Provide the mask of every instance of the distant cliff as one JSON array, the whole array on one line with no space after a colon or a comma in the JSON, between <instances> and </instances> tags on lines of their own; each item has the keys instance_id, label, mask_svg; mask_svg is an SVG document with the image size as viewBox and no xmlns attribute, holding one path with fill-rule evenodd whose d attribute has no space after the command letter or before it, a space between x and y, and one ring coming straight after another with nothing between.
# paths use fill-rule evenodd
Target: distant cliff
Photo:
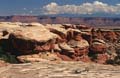
<instances>
[{"instance_id":1,"label":"distant cliff","mask_svg":"<svg viewBox=\"0 0 120 78\"><path fill-rule=\"evenodd\" d=\"M58 17L60 16L56 17L44 16L0 16L0 21L4 21L17 22L39 22L45 24L50 23L48 24L56 23L54 24L58 23L63 24L67 23L76 24L83 24L91 26L120 26L120 18L110 18L96 17Z\"/></svg>"}]
</instances>

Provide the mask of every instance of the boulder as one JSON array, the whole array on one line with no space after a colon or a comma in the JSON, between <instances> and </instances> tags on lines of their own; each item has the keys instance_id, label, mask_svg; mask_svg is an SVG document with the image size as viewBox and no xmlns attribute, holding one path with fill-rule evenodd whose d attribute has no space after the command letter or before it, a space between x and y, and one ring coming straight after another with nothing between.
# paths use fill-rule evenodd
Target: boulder
<instances>
[{"instance_id":1,"label":"boulder","mask_svg":"<svg viewBox=\"0 0 120 78\"><path fill-rule=\"evenodd\" d=\"M114 42L117 40L117 34L116 36L115 32L111 31L107 31L107 33L106 31L104 37L107 41Z\"/></svg>"},{"instance_id":2,"label":"boulder","mask_svg":"<svg viewBox=\"0 0 120 78\"><path fill-rule=\"evenodd\" d=\"M108 54L104 53L105 54L98 54L96 59L93 61L100 64L106 64L106 63L109 58Z\"/></svg>"},{"instance_id":3,"label":"boulder","mask_svg":"<svg viewBox=\"0 0 120 78\"><path fill-rule=\"evenodd\" d=\"M20 27L22 28L17 29L13 32L10 34L9 38L11 42L13 45L14 49L16 49L16 50L21 52L20 54L32 53L36 52L45 51L51 50L52 47L53 49L54 40L58 37L57 35L52 33L43 26L39 26L41 27L24 27L26 28Z\"/></svg>"},{"instance_id":4,"label":"boulder","mask_svg":"<svg viewBox=\"0 0 120 78\"><path fill-rule=\"evenodd\" d=\"M77 59L78 60L80 60L80 58L81 57L84 55L86 55L87 57L89 50L89 43L85 40L83 39L79 41L74 40L70 40L68 43L69 46L74 49L74 56L73 54L74 57L72 58L76 59L77 56L78 57L80 57L78 58Z\"/></svg>"},{"instance_id":5,"label":"boulder","mask_svg":"<svg viewBox=\"0 0 120 78\"><path fill-rule=\"evenodd\" d=\"M51 24L53 25L48 24L45 26L49 31L50 29L50 33L51 32L58 35L62 38L65 38L67 35L67 30L66 32L65 27L64 29L62 25L57 25Z\"/></svg>"},{"instance_id":6,"label":"boulder","mask_svg":"<svg viewBox=\"0 0 120 78\"><path fill-rule=\"evenodd\" d=\"M49 39L57 38L57 35L54 34L49 32L50 31L46 29L42 26L40 27L28 27L22 28L22 27L18 29L17 29L9 35L12 35L19 39L30 40L32 40L40 42L45 42L51 40Z\"/></svg>"},{"instance_id":7,"label":"boulder","mask_svg":"<svg viewBox=\"0 0 120 78\"><path fill-rule=\"evenodd\" d=\"M67 43L63 42L64 43L59 43L59 46L61 50L66 51L72 53L74 53L74 49L70 47Z\"/></svg>"},{"instance_id":8,"label":"boulder","mask_svg":"<svg viewBox=\"0 0 120 78\"><path fill-rule=\"evenodd\" d=\"M74 40L70 40L68 43L69 46L73 48L77 48L76 47L80 48L89 47L89 43L85 40L83 39L79 41Z\"/></svg>"},{"instance_id":9,"label":"boulder","mask_svg":"<svg viewBox=\"0 0 120 78\"><path fill-rule=\"evenodd\" d=\"M103 40L99 39L94 39L90 47L90 50L95 53L104 53L105 52L107 47L105 42Z\"/></svg>"},{"instance_id":10,"label":"boulder","mask_svg":"<svg viewBox=\"0 0 120 78\"><path fill-rule=\"evenodd\" d=\"M81 31L77 29L74 29L70 28L68 29L67 30L67 39L68 41L74 38L75 34L77 33L81 34Z\"/></svg>"},{"instance_id":11,"label":"boulder","mask_svg":"<svg viewBox=\"0 0 120 78\"><path fill-rule=\"evenodd\" d=\"M97 63L103 64L107 64L106 63L109 59L109 54L107 54L107 44L104 40L98 39L94 39L90 47L91 52L90 50L91 60L92 60Z\"/></svg>"},{"instance_id":12,"label":"boulder","mask_svg":"<svg viewBox=\"0 0 120 78\"><path fill-rule=\"evenodd\" d=\"M72 61L74 59L71 58L74 53L75 52L73 48L71 48L66 42L63 42L56 44L54 49L56 52L58 57L65 61Z\"/></svg>"}]
</instances>

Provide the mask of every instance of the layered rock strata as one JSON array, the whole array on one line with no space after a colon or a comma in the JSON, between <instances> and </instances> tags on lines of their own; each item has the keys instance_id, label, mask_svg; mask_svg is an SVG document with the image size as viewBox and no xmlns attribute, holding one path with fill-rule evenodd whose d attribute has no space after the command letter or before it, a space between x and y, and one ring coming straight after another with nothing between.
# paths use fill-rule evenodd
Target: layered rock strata
<instances>
[{"instance_id":1,"label":"layered rock strata","mask_svg":"<svg viewBox=\"0 0 120 78\"><path fill-rule=\"evenodd\" d=\"M23 62L28 61L32 62L33 61L42 61L42 59L46 60L57 61L55 60L74 61L93 62L104 64L108 63L106 61L112 58L112 61L113 59L118 57L117 53L120 53L116 50L120 49L116 46L119 46L119 40L120 38L119 31L108 30L106 31L102 29L93 29L95 28L79 25L74 25L68 24L64 25L58 24L48 24L44 25L37 23L19 23L4 22L0 23L0 44L4 42L1 41L6 41L9 43L6 43L7 48L5 50L9 51L10 54L16 55L19 61ZM114 54L111 53L113 53L111 49L110 51L109 48L112 46L108 45L111 43L115 50ZM113 58L111 56L115 54L116 54Z\"/></svg>"}]
</instances>

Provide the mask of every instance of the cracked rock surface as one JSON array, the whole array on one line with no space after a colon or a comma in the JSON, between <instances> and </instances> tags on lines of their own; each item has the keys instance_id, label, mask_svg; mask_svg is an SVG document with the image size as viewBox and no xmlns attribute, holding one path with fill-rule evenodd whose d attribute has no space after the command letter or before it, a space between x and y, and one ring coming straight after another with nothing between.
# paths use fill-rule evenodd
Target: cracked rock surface
<instances>
[{"instance_id":1,"label":"cracked rock surface","mask_svg":"<svg viewBox=\"0 0 120 78\"><path fill-rule=\"evenodd\" d=\"M12 64L5 67L1 67L0 70L0 78L29 78L27 77L32 78L119 78L120 76L120 66L104 65L92 63L75 62L38 62L36 63L32 63L16 64Z\"/></svg>"}]
</instances>

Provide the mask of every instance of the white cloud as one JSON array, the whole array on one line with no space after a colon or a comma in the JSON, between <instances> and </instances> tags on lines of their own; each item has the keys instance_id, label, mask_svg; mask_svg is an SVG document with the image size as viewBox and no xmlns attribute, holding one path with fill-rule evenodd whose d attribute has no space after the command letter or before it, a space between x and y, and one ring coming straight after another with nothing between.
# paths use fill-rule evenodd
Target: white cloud
<instances>
[{"instance_id":1,"label":"white cloud","mask_svg":"<svg viewBox=\"0 0 120 78\"><path fill-rule=\"evenodd\" d=\"M98 13L103 12L101 13L115 14L120 14L120 4L113 5L109 5L105 3L99 1L95 1L92 3L84 3L80 5L58 5L57 3L53 2L49 3L51 4L46 5L43 7L44 13L45 14L65 14L63 13L72 14L91 14Z\"/></svg>"}]
</instances>

